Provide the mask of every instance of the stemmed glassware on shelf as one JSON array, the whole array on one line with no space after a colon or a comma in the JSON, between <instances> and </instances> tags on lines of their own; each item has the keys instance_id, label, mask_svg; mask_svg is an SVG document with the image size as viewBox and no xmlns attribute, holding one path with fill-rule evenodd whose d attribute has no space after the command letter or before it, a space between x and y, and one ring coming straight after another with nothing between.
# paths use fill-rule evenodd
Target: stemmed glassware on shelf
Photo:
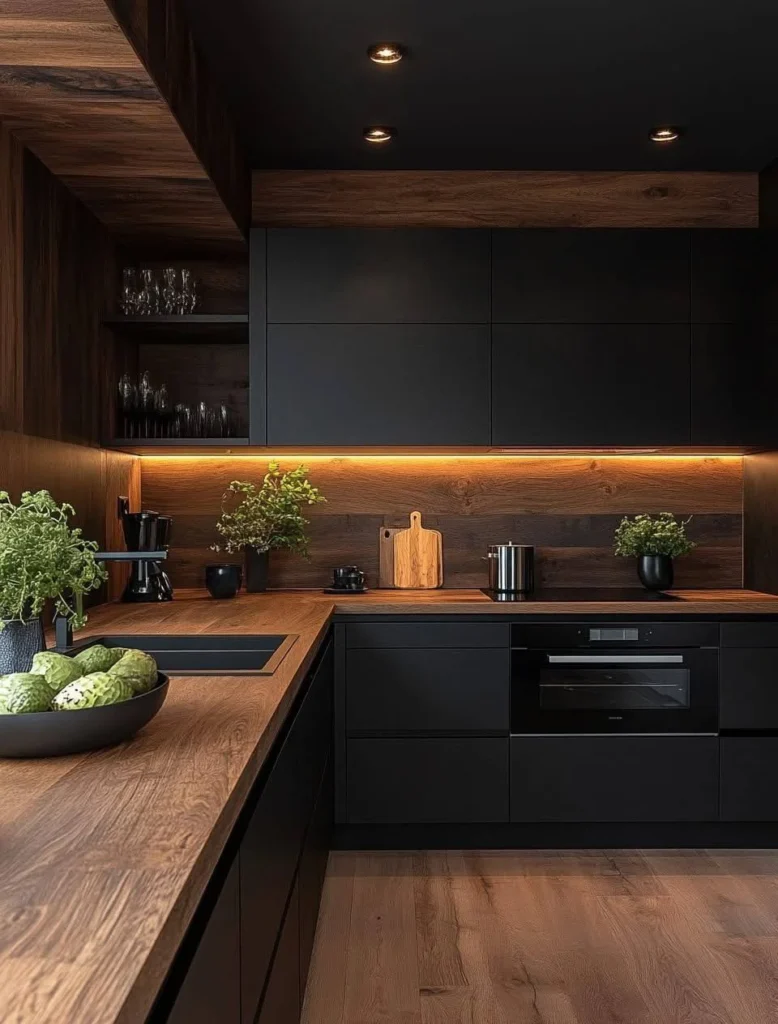
<instances>
[{"instance_id":1,"label":"stemmed glassware on shelf","mask_svg":"<svg viewBox=\"0 0 778 1024\"><path fill-rule=\"evenodd\" d=\"M143 315L185 315L195 312L199 302L197 282L189 269L169 267L163 269L160 273L150 268L141 268L139 272L133 267L125 267L123 271L120 304L123 313L128 316Z\"/></svg>"},{"instance_id":2,"label":"stemmed glassware on shelf","mask_svg":"<svg viewBox=\"0 0 778 1024\"><path fill-rule=\"evenodd\" d=\"M225 402L214 408L201 400L194 408L184 403L172 404L165 383L156 389L152 386L149 371L144 371L136 385L127 373L121 377L118 387L118 432L121 437L131 439L156 438L230 438L235 436L235 420Z\"/></svg>"}]
</instances>

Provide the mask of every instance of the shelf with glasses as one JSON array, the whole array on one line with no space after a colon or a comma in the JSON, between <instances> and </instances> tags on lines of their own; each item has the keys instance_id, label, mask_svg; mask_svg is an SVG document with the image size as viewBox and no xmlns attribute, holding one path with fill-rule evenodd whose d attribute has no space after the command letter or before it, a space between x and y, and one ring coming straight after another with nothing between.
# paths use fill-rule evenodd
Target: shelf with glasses
<instances>
[{"instance_id":1,"label":"shelf with glasses","mask_svg":"<svg viewBox=\"0 0 778 1024\"><path fill-rule=\"evenodd\" d=\"M248 314L195 314L114 315L104 318L103 324L113 330L142 337L144 341L162 340L195 343L201 340L212 344L216 339L231 342L248 341L248 331L249 319Z\"/></svg>"}]
</instances>

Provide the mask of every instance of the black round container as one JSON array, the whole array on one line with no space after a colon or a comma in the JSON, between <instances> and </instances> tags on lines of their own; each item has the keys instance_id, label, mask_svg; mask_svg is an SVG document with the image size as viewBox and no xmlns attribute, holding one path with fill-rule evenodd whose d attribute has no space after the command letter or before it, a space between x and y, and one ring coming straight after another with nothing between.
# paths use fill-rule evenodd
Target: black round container
<instances>
[{"instance_id":1,"label":"black round container","mask_svg":"<svg viewBox=\"0 0 778 1024\"><path fill-rule=\"evenodd\" d=\"M673 562L671 557L667 555L643 555L638 558L638 575L641 582L646 589L657 591L666 590L672 588L674 577Z\"/></svg>"},{"instance_id":2,"label":"black round container","mask_svg":"<svg viewBox=\"0 0 778 1024\"><path fill-rule=\"evenodd\" d=\"M35 758L73 754L113 745L128 739L151 720L161 708L168 692L168 677L159 672L156 685L152 690L117 704L71 711L53 711L14 715L6 714L0 715L0 757L13 758Z\"/></svg>"},{"instance_id":3,"label":"black round container","mask_svg":"<svg viewBox=\"0 0 778 1024\"><path fill-rule=\"evenodd\" d=\"M224 564L213 564L206 566L205 573L206 586L211 596L217 599L235 598L242 584L242 567L238 564Z\"/></svg>"}]
</instances>

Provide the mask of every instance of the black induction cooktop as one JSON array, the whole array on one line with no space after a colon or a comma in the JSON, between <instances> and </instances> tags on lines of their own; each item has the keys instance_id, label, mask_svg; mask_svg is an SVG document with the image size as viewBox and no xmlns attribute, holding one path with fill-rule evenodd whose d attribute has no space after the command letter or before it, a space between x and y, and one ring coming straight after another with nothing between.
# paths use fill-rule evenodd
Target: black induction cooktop
<instances>
[{"instance_id":1,"label":"black induction cooktop","mask_svg":"<svg viewBox=\"0 0 778 1024\"><path fill-rule=\"evenodd\" d=\"M677 596L661 592L654 592L637 587L635 588L551 588L524 593L504 593L482 588L482 592L493 601L515 603L594 602L629 602L654 603L681 600Z\"/></svg>"}]
</instances>

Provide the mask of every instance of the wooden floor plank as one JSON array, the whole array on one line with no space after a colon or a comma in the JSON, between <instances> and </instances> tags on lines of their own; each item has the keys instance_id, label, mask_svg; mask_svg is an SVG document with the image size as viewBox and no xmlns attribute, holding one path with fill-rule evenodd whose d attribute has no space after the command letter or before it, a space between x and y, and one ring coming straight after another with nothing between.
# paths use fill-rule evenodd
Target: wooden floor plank
<instances>
[{"instance_id":1,"label":"wooden floor plank","mask_svg":"<svg viewBox=\"0 0 778 1024\"><path fill-rule=\"evenodd\" d=\"M331 858L303 1024L770 1024L778 1019L778 851L680 851L586 850L574 851L364 853L335 855Z\"/></svg>"}]
</instances>

